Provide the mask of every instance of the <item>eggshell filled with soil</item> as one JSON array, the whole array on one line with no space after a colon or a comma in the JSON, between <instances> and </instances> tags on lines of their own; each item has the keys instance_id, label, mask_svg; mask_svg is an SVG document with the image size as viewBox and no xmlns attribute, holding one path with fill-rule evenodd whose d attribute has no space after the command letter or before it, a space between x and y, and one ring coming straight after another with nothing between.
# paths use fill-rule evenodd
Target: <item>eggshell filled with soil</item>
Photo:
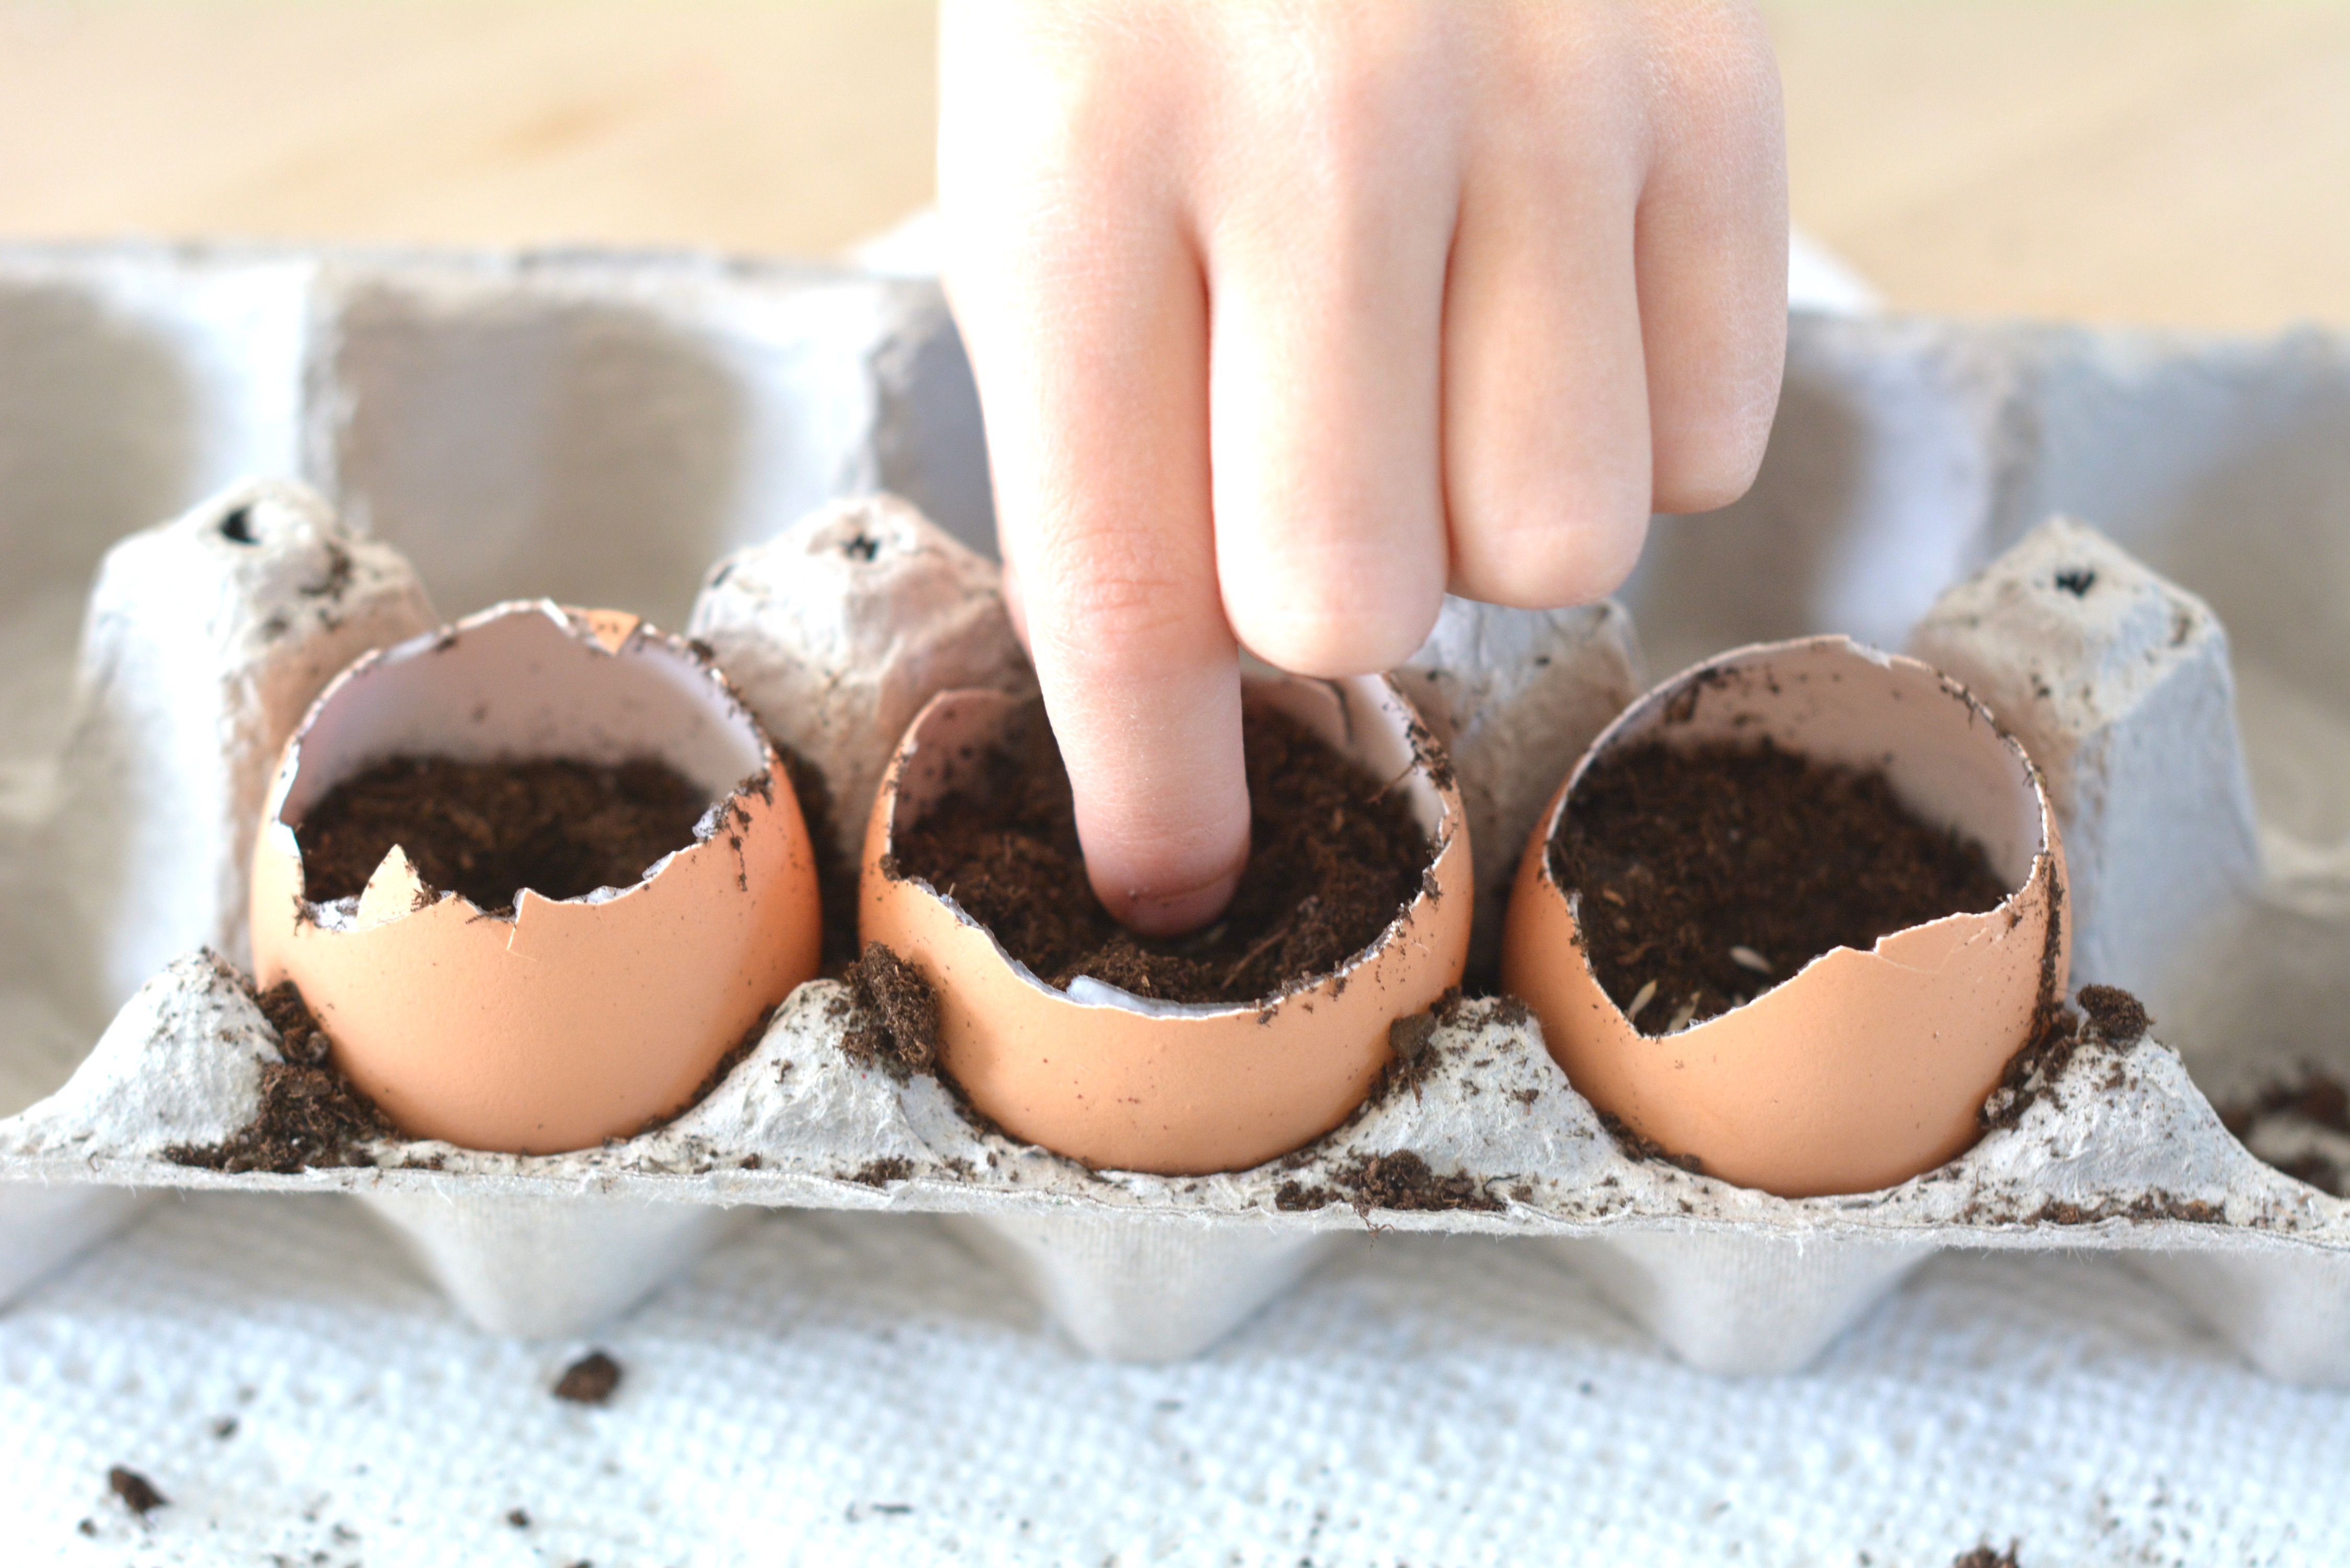
<instances>
[{"instance_id":1,"label":"eggshell filled with soil","mask_svg":"<svg viewBox=\"0 0 2350 1568\"><path fill-rule=\"evenodd\" d=\"M868 825L860 894L860 935L919 968L939 994L938 1060L976 1108L1014 1135L1095 1166L1179 1175L1245 1168L1294 1149L1339 1124L1361 1103L1391 1055L1390 1024L1430 1008L1459 980L1466 957L1471 901L1469 843L1450 763L1390 680L1250 679L1243 693L1250 712L1294 722L1361 771L1365 794L1399 800L1421 860L1406 871L1395 914L1333 967L1284 980L1269 993L1214 1002L1148 1000L1082 974L1061 988L1023 964L953 897L899 863L901 843L952 792L974 784L991 750L1034 708L998 692L963 691L939 695L918 715L894 757Z\"/></svg>"},{"instance_id":2,"label":"eggshell filled with soil","mask_svg":"<svg viewBox=\"0 0 2350 1568\"><path fill-rule=\"evenodd\" d=\"M573 610L540 602L506 604L360 659L328 686L288 744L265 808L254 862L252 929L258 983L296 982L332 1042L336 1064L407 1134L485 1149L544 1153L590 1147L683 1108L733 1046L817 966L820 923L812 853L791 787L774 747L719 670L691 646L619 612ZM390 847L357 893L337 897L306 867L300 828L344 784L413 766L415 758L463 778L467 768L566 765L602 779L636 770L667 781L675 828L640 851L659 857L556 897L487 871L471 894L432 882L406 846ZM485 836L475 801L452 800L435 808Z\"/></svg>"},{"instance_id":3,"label":"eggshell filled with soil","mask_svg":"<svg viewBox=\"0 0 2350 1568\"><path fill-rule=\"evenodd\" d=\"M1595 742L1539 821L1522 860L1504 936L1503 985L1536 1012L1549 1049L1578 1092L1648 1144L1725 1180L1791 1197L1884 1189L1948 1161L1980 1137L1979 1112L2008 1066L2064 997L2070 956L2064 860L2050 805L2031 760L1962 688L1926 665L1830 636L1732 650L1676 677L1632 705ZM1700 754L1773 755L1790 767L1825 769L1817 783L1869 784L1953 854L1964 852L1990 880L1982 908L1915 919L1863 947L1844 944L1796 957L1765 954L1730 931L1707 934L1753 990L1710 1017L1689 1018L1695 1003L1614 970L1619 997L1603 984L1585 920L1619 919L1630 932L1636 914L1617 889L1563 887L1554 849L1591 779L1635 756ZM1701 831L1685 816L1655 825L1666 834ZM1655 945L1693 939L1677 926Z\"/></svg>"}]
</instances>

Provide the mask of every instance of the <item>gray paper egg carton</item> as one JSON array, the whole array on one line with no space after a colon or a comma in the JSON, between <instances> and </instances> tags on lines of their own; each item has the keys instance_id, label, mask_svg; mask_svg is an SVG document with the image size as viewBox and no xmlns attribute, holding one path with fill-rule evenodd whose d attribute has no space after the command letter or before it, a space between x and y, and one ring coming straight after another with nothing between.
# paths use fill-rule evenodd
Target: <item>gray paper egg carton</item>
<instances>
[{"instance_id":1,"label":"gray paper egg carton","mask_svg":"<svg viewBox=\"0 0 2350 1568\"><path fill-rule=\"evenodd\" d=\"M1634 619L1658 673L1731 644L1827 629L1918 651L1973 684L2043 763L2060 807L2076 898L2075 981L2126 984L2150 1002L2160 1043L2092 1041L1959 1160L1881 1194L1791 1201L1737 1189L1619 1149L1510 1003L1471 1001L1444 1018L1420 1076L1305 1152L1247 1173L1184 1179L1093 1170L976 1128L934 1077L896 1083L844 1057L847 990L811 981L715 1093L661 1131L574 1155L525 1158L402 1143L352 1168L224 1176L163 1157L243 1127L276 1044L241 976L244 859L267 763L312 692L359 648L506 596L633 607L706 639L775 733L823 769L836 850L853 854L883 756L930 691L1025 680L983 558L989 514L976 409L960 348L931 285L682 256L454 256L51 247L0 253L0 1292L13 1293L166 1187L350 1191L396 1227L470 1314L509 1333L570 1334L660 1285L746 1206L932 1210L1030 1285L1083 1345L1114 1356L1175 1357L1212 1342L1346 1239L1385 1228L1478 1231L1549 1246L1689 1360L1731 1372L1798 1366L1910 1267L1942 1246L2126 1248L2268 1370L2300 1380L2350 1380L2350 1207L2252 1158L2210 1109L2307 1062L2350 1064L2350 345L2315 333L2261 342L1911 322L1795 321L1785 401L1761 482L1729 514L1665 521L1623 605L1544 616L1456 605L1400 678L1453 742L1476 853L1482 968L1525 832L1577 753L1642 682ZM99 573L75 688L73 629L107 545L169 514ZM1433 1207L1381 1204L1399 1174Z\"/></svg>"}]
</instances>

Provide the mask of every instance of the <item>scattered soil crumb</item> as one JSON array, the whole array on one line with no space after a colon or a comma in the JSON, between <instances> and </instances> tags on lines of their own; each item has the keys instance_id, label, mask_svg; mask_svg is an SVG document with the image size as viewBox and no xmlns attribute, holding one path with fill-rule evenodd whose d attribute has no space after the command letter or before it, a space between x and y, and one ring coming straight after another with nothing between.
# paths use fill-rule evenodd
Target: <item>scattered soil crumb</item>
<instances>
[{"instance_id":1,"label":"scattered soil crumb","mask_svg":"<svg viewBox=\"0 0 2350 1568\"><path fill-rule=\"evenodd\" d=\"M914 1075L932 1072L936 1065L940 1012L936 991L921 971L880 942L868 942L858 961L842 977L850 984L859 1015L842 1041L842 1050L858 1064L879 1069L897 1083L904 1084Z\"/></svg>"},{"instance_id":2,"label":"scattered soil crumb","mask_svg":"<svg viewBox=\"0 0 2350 1568\"><path fill-rule=\"evenodd\" d=\"M889 1156L870 1160L858 1170L846 1176L845 1179L876 1188L908 1179L914 1171L912 1160L901 1156Z\"/></svg>"},{"instance_id":3,"label":"scattered soil crumb","mask_svg":"<svg viewBox=\"0 0 2350 1568\"><path fill-rule=\"evenodd\" d=\"M1226 915L1201 931L1174 940L1140 939L1120 928L1095 897L1082 863L1066 774L1038 702L1014 715L1001 745L973 759L970 771L899 839L888 874L921 878L990 929L1012 957L1056 987L1084 974L1146 998L1188 1002L1262 1002L1312 982L1372 945L1419 894L1434 851L1391 779L1375 778L1286 715L1258 711L1244 717L1243 741L1253 818L1250 862Z\"/></svg>"},{"instance_id":4,"label":"scattered soil crumb","mask_svg":"<svg viewBox=\"0 0 2350 1568\"><path fill-rule=\"evenodd\" d=\"M109 1469L108 1480L109 1490L134 1514L142 1518L156 1509L168 1505L169 1500L142 1474L127 1467L118 1465Z\"/></svg>"},{"instance_id":5,"label":"scattered soil crumb","mask_svg":"<svg viewBox=\"0 0 2350 1568\"><path fill-rule=\"evenodd\" d=\"M456 891L485 912L509 913L524 888L552 899L577 898L605 887L628 888L660 858L692 845L712 803L709 793L659 758L641 757L610 766L562 758L465 762L442 756L391 756L333 787L295 828L303 863L306 898L317 905L359 896L392 846L401 846L428 888Z\"/></svg>"},{"instance_id":6,"label":"scattered soil crumb","mask_svg":"<svg viewBox=\"0 0 2350 1568\"><path fill-rule=\"evenodd\" d=\"M1550 848L1554 876L1579 897L1581 931L1600 985L1645 1035L1662 1036L1731 1010L1837 946L1868 950L1881 936L1956 913L1991 911L2011 894L1978 843L1924 823L1900 803L1881 772L1823 763L1772 746L1710 744L1679 751L1654 742L1614 753L1583 777Z\"/></svg>"},{"instance_id":7,"label":"scattered soil crumb","mask_svg":"<svg viewBox=\"0 0 2350 1568\"><path fill-rule=\"evenodd\" d=\"M257 999L264 1016L278 1032L283 1062L264 1064L260 1069L260 1104L251 1122L225 1141L213 1146L177 1145L164 1150L164 1158L180 1165L219 1171L290 1174L305 1169L372 1164L368 1145L401 1136L381 1111L342 1075L331 1059L330 1044L291 981L275 985Z\"/></svg>"},{"instance_id":8,"label":"scattered soil crumb","mask_svg":"<svg viewBox=\"0 0 2350 1568\"><path fill-rule=\"evenodd\" d=\"M2012 1542L2004 1551L1998 1550L1988 1544L1981 1545L1954 1559L1951 1568L2022 1568L2017 1554L2019 1548L2017 1542Z\"/></svg>"},{"instance_id":9,"label":"scattered soil crumb","mask_svg":"<svg viewBox=\"0 0 2350 1568\"><path fill-rule=\"evenodd\" d=\"M2231 1101L2218 1108L2223 1123L2256 1157L2286 1174L2338 1198L2350 1196L2350 1089L2341 1079L2310 1064L2296 1077L2273 1083L2248 1098Z\"/></svg>"},{"instance_id":10,"label":"scattered soil crumb","mask_svg":"<svg viewBox=\"0 0 2350 1568\"><path fill-rule=\"evenodd\" d=\"M2139 1194L2126 1202L2109 1199L2087 1206L2053 1199L2043 1201L2040 1208L2025 1219L2026 1224L2089 1225L2117 1219L2137 1221L2175 1220L2201 1224L2224 1224L2226 1217L2223 1206L2199 1199L2184 1199L2159 1188Z\"/></svg>"},{"instance_id":11,"label":"scattered soil crumb","mask_svg":"<svg viewBox=\"0 0 2350 1568\"><path fill-rule=\"evenodd\" d=\"M532 1522L531 1517L525 1509L517 1507L509 1511L505 1516L506 1522L515 1529L528 1529Z\"/></svg>"},{"instance_id":12,"label":"scattered soil crumb","mask_svg":"<svg viewBox=\"0 0 2350 1568\"><path fill-rule=\"evenodd\" d=\"M612 1356L603 1351L595 1351L568 1366L552 1390L555 1397L573 1403L599 1407L608 1404L622 1379L623 1368Z\"/></svg>"},{"instance_id":13,"label":"scattered soil crumb","mask_svg":"<svg viewBox=\"0 0 2350 1568\"><path fill-rule=\"evenodd\" d=\"M1638 1161L1650 1161L1666 1164L1692 1174L1703 1174L1702 1163L1695 1155L1675 1153L1639 1132L1613 1114L1594 1108L1603 1127L1628 1158Z\"/></svg>"},{"instance_id":14,"label":"scattered soil crumb","mask_svg":"<svg viewBox=\"0 0 2350 1568\"><path fill-rule=\"evenodd\" d=\"M1308 1211L1343 1201L1363 1217L1378 1208L1396 1211L1501 1210L1505 1205L1485 1190L1483 1183L1464 1173L1437 1175L1418 1152L1407 1149L1385 1154L1359 1156L1349 1165L1331 1172L1329 1186L1309 1185L1295 1180L1284 1181L1274 1192L1275 1208L1286 1211Z\"/></svg>"}]
</instances>

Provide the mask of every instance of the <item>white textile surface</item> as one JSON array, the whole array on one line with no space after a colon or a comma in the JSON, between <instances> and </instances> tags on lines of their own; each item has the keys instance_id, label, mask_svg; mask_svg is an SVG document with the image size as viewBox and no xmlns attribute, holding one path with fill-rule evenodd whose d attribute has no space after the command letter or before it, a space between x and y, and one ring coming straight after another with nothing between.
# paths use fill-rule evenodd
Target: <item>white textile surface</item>
<instances>
[{"instance_id":1,"label":"white textile surface","mask_svg":"<svg viewBox=\"0 0 2350 1568\"><path fill-rule=\"evenodd\" d=\"M1203 1358L1164 1367L1087 1362L991 1272L920 1216L785 1214L750 1217L723 1247L598 1338L626 1370L608 1407L558 1403L548 1387L583 1345L504 1342L468 1327L359 1208L339 1199L203 1195L161 1199L129 1231L34 1290L0 1324L0 1563L497 1566L816 1563L1621 1564L1739 1563L1941 1568L1976 1543L2017 1542L2024 1565L2319 1563L2350 1562L2350 1392L2288 1387L2255 1376L2116 1258L1950 1254L1931 1262L1800 1377L1735 1381L1690 1373L1651 1348L1535 1245L1466 1238L1367 1237ZM171 1500L142 1522L107 1492L110 1466L137 1469Z\"/></svg>"}]
</instances>

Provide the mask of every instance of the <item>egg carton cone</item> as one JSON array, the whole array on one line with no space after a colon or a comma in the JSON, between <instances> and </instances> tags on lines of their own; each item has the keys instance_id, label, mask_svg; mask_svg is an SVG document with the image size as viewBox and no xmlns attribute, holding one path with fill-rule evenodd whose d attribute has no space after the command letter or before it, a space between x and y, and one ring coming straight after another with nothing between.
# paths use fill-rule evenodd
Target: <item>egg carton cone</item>
<instances>
[{"instance_id":1,"label":"egg carton cone","mask_svg":"<svg viewBox=\"0 0 2350 1568\"><path fill-rule=\"evenodd\" d=\"M2080 888L2074 981L2132 984L2158 1020L2153 1039L2100 1033L1985 1106L1986 1136L1950 1164L1881 1192L1792 1200L1731 1186L1623 1148L1555 1066L1525 1010L1491 995L1442 1010L1411 1078L1312 1146L1253 1170L1182 1179L1087 1168L980 1125L935 1075L894 1080L842 1052L856 1007L838 981L803 984L726 1079L668 1126L576 1154L523 1157L392 1140L328 1169L218 1172L173 1158L244 1127L277 1046L239 963L237 842L283 730L354 644L401 636L402 617L521 595L640 610L705 642L803 773L837 888L902 717L951 686L1027 687L982 543L989 518L970 377L933 288L818 270L598 254L463 257L53 248L0 254L0 545L9 551L10 733L0 754L0 883L11 891L1 1063L23 1108L1 1124L0 1277L16 1282L98 1232L125 1194L203 1187L352 1193L399 1230L465 1310L501 1332L560 1335L620 1310L684 1266L734 1209L785 1205L936 1212L1099 1354L1163 1360L1209 1345L1332 1250L1388 1229L1490 1233L1550 1250L1688 1360L1732 1373L1798 1366L1918 1260L1945 1246L2125 1249L2277 1376L2350 1377L2350 1206L2253 1155L2213 1111L2306 1062L2350 1072L2350 352L2324 334L2252 341L1893 320L1794 322L1786 400L1754 493L1723 515L1661 520L1621 603L1549 616L1456 603L1399 679L1454 751L1481 889L1471 978L1492 961L1501 891L1548 794L1644 676L1746 641L1836 630L1963 671L2045 772ZM316 566L329 542L354 563L322 614ZM2260 1128L2252 1142L2283 1164L2295 1131ZM380 630L354 631L344 594L378 607ZM244 472L294 474L315 489L230 483ZM78 665L72 623L99 580ZM168 832L133 818L168 794Z\"/></svg>"}]
</instances>

